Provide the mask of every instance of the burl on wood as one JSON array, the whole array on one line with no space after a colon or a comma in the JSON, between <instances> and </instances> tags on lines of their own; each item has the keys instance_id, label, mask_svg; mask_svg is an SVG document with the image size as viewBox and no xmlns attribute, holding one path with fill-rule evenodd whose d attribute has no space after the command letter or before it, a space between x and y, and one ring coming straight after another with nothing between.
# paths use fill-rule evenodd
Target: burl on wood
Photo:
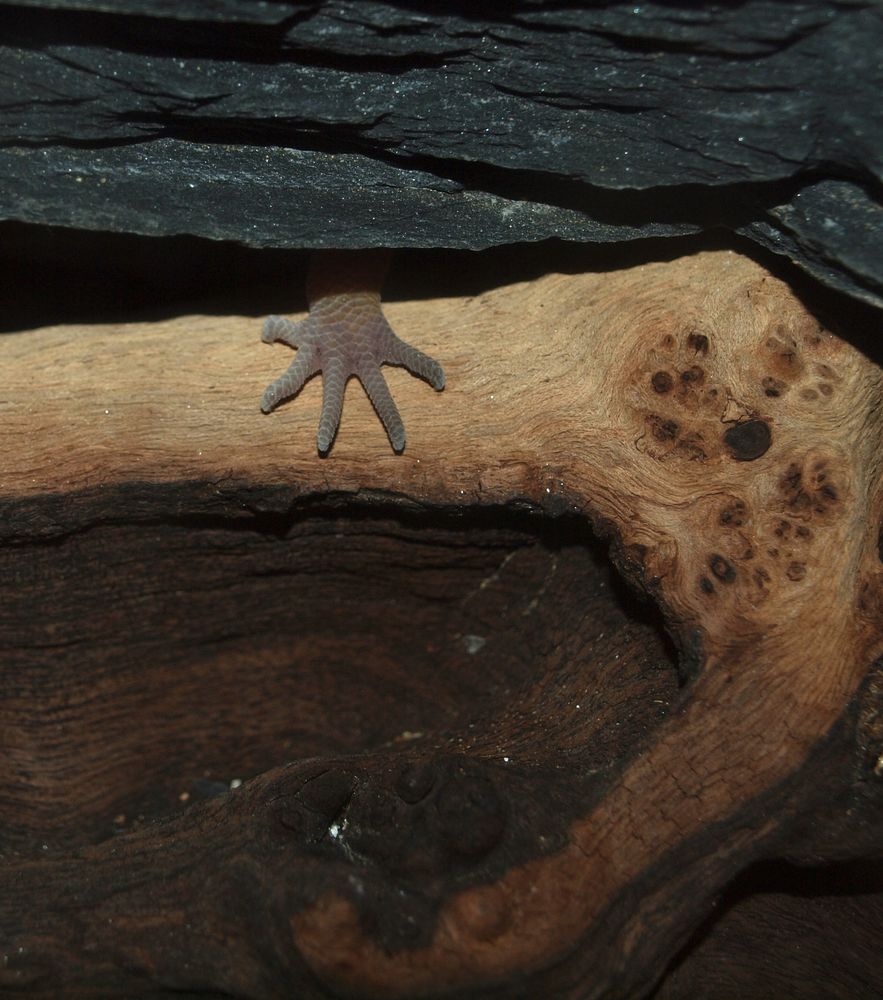
<instances>
[{"instance_id":1,"label":"burl on wood","mask_svg":"<svg viewBox=\"0 0 883 1000\"><path fill-rule=\"evenodd\" d=\"M260 345L258 319L194 316L158 323L32 330L4 337L2 578L6 659L0 696L4 764L0 792L0 983L5 996L138 996L184 989L251 997L638 996L650 988L726 882L756 859L858 857L878 848L883 759L881 562L883 378L879 369L812 317L784 284L736 253L718 252L606 274L554 275L469 298L386 305L395 332L444 364L449 383L441 395L401 371L385 370L409 433L406 453L394 456L364 394L351 390L331 458L315 454L318 383L267 418L256 402L291 354ZM600 556L587 524L608 541L618 570L659 608L677 652Z\"/></svg>"}]
</instances>

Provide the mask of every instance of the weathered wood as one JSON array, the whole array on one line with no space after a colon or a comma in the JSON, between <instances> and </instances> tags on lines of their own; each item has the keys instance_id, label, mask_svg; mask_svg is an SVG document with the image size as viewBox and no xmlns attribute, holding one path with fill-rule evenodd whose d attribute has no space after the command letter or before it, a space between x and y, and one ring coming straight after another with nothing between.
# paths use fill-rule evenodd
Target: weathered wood
<instances>
[{"instance_id":1,"label":"weathered wood","mask_svg":"<svg viewBox=\"0 0 883 1000\"><path fill-rule=\"evenodd\" d=\"M715 252L603 274L553 275L468 297L388 303L385 312L400 336L443 361L449 382L441 395L394 369L387 373L409 431L404 456L393 455L366 399L351 385L340 434L327 460L313 452L319 383L267 417L258 412L259 395L290 355L259 343L256 318L196 315L163 321L29 330L4 337L2 578L4 585L3 751L1 908L5 990L27 985L34 996L112 996L197 988L254 997L353 995L635 996L651 987L727 881L757 858L864 856L880 829L880 685L871 665L883 652L881 371L811 316L783 283L737 253ZM611 553L626 577L655 600L678 647L677 660L649 615L618 589L588 536L589 522L612 540Z\"/></svg>"},{"instance_id":2,"label":"weathered wood","mask_svg":"<svg viewBox=\"0 0 883 1000\"><path fill-rule=\"evenodd\" d=\"M717 904L715 916L697 933L651 1000L741 1000L746 997L794 996L804 1000L828 1000L834 996L872 1000L883 992L883 969L878 948L883 930L883 862L867 861L814 869L770 863L757 866L738 880Z\"/></svg>"}]
</instances>

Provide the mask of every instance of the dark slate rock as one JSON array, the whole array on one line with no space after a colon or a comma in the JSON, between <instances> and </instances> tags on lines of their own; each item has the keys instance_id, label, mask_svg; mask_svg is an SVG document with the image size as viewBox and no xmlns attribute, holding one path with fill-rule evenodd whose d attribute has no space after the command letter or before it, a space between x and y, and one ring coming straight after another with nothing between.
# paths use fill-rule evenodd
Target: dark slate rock
<instances>
[{"instance_id":1,"label":"dark slate rock","mask_svg":"<svg viewBox=\"0 0 883 1000\"><path fill-rule=\"evenodd\" d=\"M124 229L148 235L195 234L266 247L433 246L472 249L549 237L604 242L699 231L700 222L663 222L648 214L611 212L611 222L575 208L506 197L466 187L464 183L423 171L400 168L357 154L330 155L309 150L214 145L163 138L142 144L92 149L85 158L81 150L62 147L0 150L0 173L17 181L0 189L0 208L7 218L94 229Z\"/></svg>"},{"instance_id":2,"label":"dark slate rock","mask_svg":"<svg viewBox=\"0 0 883 1000\"><path fill-rule=\"evenodd\" d=\"M358 2L59 0L10 5L0 1L0 60L4 96L0 110L0 216L8 219L154 234L188 233L260 246L430 246L471 248L551 238L600 243L728 228L790 258L821 280L868 302L883 304L879 216L883 149L881 112L883 9L860 0L756 0L702 5L661 1L605 4Z\"/></svg>"},{"instance_id":3,"label":"dark slate rock","mask_svg":"<svg viewBox=\"0 0 883 1000\"><path fill-rule=\"evenodd\" d=\"M872 291L865 295L858 293L859 289L879 289L883 283L883 250L880 243L883 230L883 201L860 183L836 180L822 180L796 191L789 201L766 210L762 218L741 228L742 233L778 253L785 253L827 284L837 286L844 276L849 276L859 297L873 303L876 299Z\"/></svg>"}]
</instances>

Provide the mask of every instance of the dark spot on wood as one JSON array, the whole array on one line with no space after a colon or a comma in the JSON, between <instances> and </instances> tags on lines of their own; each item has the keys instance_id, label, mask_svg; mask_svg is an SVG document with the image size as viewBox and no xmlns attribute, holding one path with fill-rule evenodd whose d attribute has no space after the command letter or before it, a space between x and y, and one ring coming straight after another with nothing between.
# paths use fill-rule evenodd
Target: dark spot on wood
<instances>
[{"instance_id":1,"label":"dark spot on wood","mask_svg":"<svg viewBox=\"0 0 883 1000\"><path fill-rule=\"evenodd\" d=\"M699 366L693 366L682 372L680 377L683 382L688 384L693 383L698 385L704 381L704 372Z\"/></svg>"},{"instance_id":2,"label":"dark spot on wood","mask_svg":"<svg viewBox=\"0 0 883 1000\"><path fill-rule=\"evenodd\" d=\"M804 367L795 340L783 332L779 332L781 336L768 338L765 345L772 355L767 362L773 372L785 378L792 378L801 372Z\"/></svg>"},{"instance_id":3,"label":"dark spot on wood","mask_svg":"<svg viewBox=\"0 0 883 1000\"><path fill-rule=\"evenodd\" d=\"M730 450L733 458L738 461L752 461L762 456L770 448L772 441L771 431L767 423L759 419L753 419L733 426L723 434L724 441Z\"/></svg>"},{"instance_id":4,"label":"dark spot on wood","mask_svg":"<svg viewBox=\"0 0 883 1000\"><path fill-rule=\"evenodd\" d=\"M809 511L820 514L826 514L831 506L839 501L839 491L833 483L829 482L824 463L817 463L814 467L814 476L809 484L805 479L802 471L798 465L791 463L780 481L780 486L792 511L804 514ZM812 537L809 533L805 534L801 533L801 537Z\"/></svg>"},{"instance_id":5,"label":"dark spot on wood","mask_svg":"<svg viewBox=\"0 0 883 1000\"><path fill-rule=\"evenodd\" d=\"M821 394L826 397L830 397L833 393L833 388L830 384L826 383L818 383L818 389Z\"/></svg>"},{"instance_id":6,"label":"dark spot on wood","mask_svg":"<svg viewBox=\"0 0 883 1000\"><path fill-rule=\"evenodd\" d=\"M298 798L309 808L332 820L337 817L351 797L356 780L352 773L342 769L335 768L323 772L306 782L299 791Z\"/></svg>"},{"instance_id":7,"label":"dark spot on wood","mask_svg":"<svg viewBox=\"0 0 883 1000\"><path fill-rule=\"evenodd\" d=\"M620 544L613 545L610 551L611 556L622 576L638 590L644 589L648 584L645 575L645 566L647 554L647 546L639 543L624 545Z\"/></svg>"},{"instance_id":8,"label":"dark spot on wood","mask_svg":"<svg viewBox=\"0 0 883 1000\"><path fill-rule=\"evenodd\" d=\"M650 424L651 432L656 439L660 441L670 441L676 438L679 430L679 426L677 422L673 420L663 418L657 415L652 415L648 418Z\"/></svg>"},{"instance_id":9,"label":"dark spot on wood","mask_svg":"<svg viewBox=\"0 0 883 1000\"><path fill-rule=\"evenodd\" d=\"M794 463L790 463L781 481L781 485L783 489L790 492L799 489L802 481L802 471L800 467Z\"/></svg>"},{"instance_id":10,"label":"dark spot on wood","mask_svg":"<svg viewBox=\"0 0 883 1000\"><path fill-rule=\"evenodd\" d=\"M804 563L793 561L787 566L786 574L789 580L796 582L802 580L806 574L806 568Z\"/></svg>"},{"instance_id":11,"label":"dark spot on wood","mask_svg":"<svg viewBox=\"0 0 883 1000\"><path fill-rule=\"evenodd\" d=\"M707 594L713 594L715 590L714 586L707 576L702 576L699 581L700 589Z\"/></svg>"},{"instance_id":12,"label":"dark spot on wood","mask_svg":"<svg viewBox=\"0 0 883 1000\"><path fill-rule=\"evenodd\" d=\"M724 557L719 554L713 554L709 560L709 566L714 576L720 581L728 584L733 582L736 577L736 571L732 564Z\"/></svg>"},{"instance_id":13,"label":"dark spot on wood","mask_svg":"<svg viewBox=\"0 0 883 1000\"><path fill-rule=\"evenodd\" d=\"M449 849L457 855L472 858L487 854L499 841L505 828L505 813L504 804L492 782L481 776L460 773L450 778L440 790L435 803L441 834Z\"/></svg>"},{"instance_id":14,"label":"dark spot on wood","mask_svg":"<svg viewBox=\"0 0 883 1000\"><path fill-rule=\"evenodd\" d=\"M799 538L808 539L812 537L812 531L807 527L801 525L796 528L796 534Z\"/></svg>"},{"instance_id":15,"label":"dark spot on wood","mask_svg":"<svg viewBox=\"0 0 883 1000\"><path fill-rule=\"evenodd\" d=\"M818 399L818 395L815 390L811 389L803 389L800 394L802 399L808 401L812 401Z\"/></svg>"},{"instance_id":16,"label":"dark spot on wood","mask_svg":"<svg viewBox=\"0 0 883 1000\"><path fill-rule=\"evenodd\" d=\"M709 349L709 340L706 335L694 332L688 335L687 342L688 346L692 348L697 354L706 355Z\"/></svg>"},{"instance_id":17,"label":"dark spot on wood","mask_svg":"<svg viewBox=\"0 0 883 1000\"><path fill-rule=\"evenodd\" d=\"M642 571L644 562L647 554L647 546L639 543L635 543L627 545L618 544L615 550L612 554L616 559L618 568L623 572L626 573L636 570Z\"/></svg>"},{"instance_id":18,"label":"dark spot on wood","mask_svg":"<svg viewBox=\"0 0 883 1000\"><path fill-rule=\"evenodd\" d=\"M764 567L759 567L754 570L752 577L756 585L760 588L766 587L770 580L770 574Z\"/></svg>"},{"instance_id":19,"label":"dark spot on wood","mask_svg":"<svg viewBox=\"0 0 883 1000\"><path fill-rule=\"evenodd\" d=\"M868 579L863 579L859 588L857 600L857 608L862 615L876 618L883 621L883 597L877 584Z\"/></svg>"},{"instance_id":20,"label":"dark spot on wood","mask_svg":"<svg viewBox=\"0 0 883 1000\"><path fill-rule=\"evenodd\" d=\"M436 770L430 763L420 763L406 766L399 774L395 783L395 791L402 800L410 804L414 804L425 798L433 788L437 779Z\"/></svg>"},{"instance_id":21,"label":"dark spot on wood","mask_svg":"<svg viewBox=\"0 0 883 1000\"><path fill-rule=\"evenodd\" d=\"M384 948L394 951L427 945L434 922L434 916L424 902L405 892L395 893L391 899L389 889L384 887L358 901L360 924L366 932L383 943Z\"/></svg>"},{"instance_id":22,"label":"dark spot on wood","mask_svg":"<svg viewBox=\"0 0 883 1000\"><path fill-rule=\"evenodd\" d=\"M662 343L663 347L668 350L672 350L675 346L675 338L670 334L668 334L663 337Z\"/></svg>"},{"instance_id":23,"label":"dark spot on wood","mask_svg":"<svg viewBox=\"0 0 883 1000\"><path fill-rule=\"evenodd\" d=\"M671 391L673 384L672 376L668 372L662 371L658 371L651 377L651 384L655 392L662 394Z\"/></svg>"},{"instance_id":24,"label":"dark spot on wood","mask_svg":"<svg viewBox=\"0 0 883 1000\"><path fill-rule=\"evenodd\" d=\"M707 457L703 444L703 439L701 434L697 432L693 432L681 440L678 444L678 450L687 459L693 461L705 461Z\"/></svg>"},{"instance_id":25,"label":"dark spot on wood","mask_svg":"<svg viewBox=\"0 0 883 1000\"><path fill-rule=\"evenodd\" d=\"M319 813L309 808L295 797L288 795L277 800L273 808L273 814L287 839L293 838L302 844L319 844L327 837L329 821Z\"/></svg>"},{"instance_id":26,"label":"dark spot on wood","mask_svg":"<svg viewBox=\"0 0 883 1000\"><path fill-rule=\"evenodd\" d=\"M787 386L784 382L771 376L765 376L762 381L762 386L766 396L771 397L779 397L786 390Z\"/></svg>"},{"instance_id":27,"label":"dark spot on wood","mask_svg":"<svg viewBox=\"0 0 883 1000\"><path fill-rule=\"evenodd\" d=\"M299 841L313 844L321 842L327 835L329 825L346 807L352 796L356 781L355 774L342 768L330 768L314 775L305 777L297 790L289 794L282 794L275 803L274 814L280 825L290 834L294 834Z\"/></svg>"},{"instance_id":28,"label":"dark spot on wood","mask_svg":"<svg viewBox=\"0 0 883 1000\"><path fill-rule=\"evenodd\" d=\"M405 845L411 833L411 824L408 817L408 806L384 787L362 785L352 799L346 810L347 841L353 849L381 863L400 862L405 849Z\"/></svg>"},{"instance_id":29,"label":"dark spot on wood","mask_svg":"<svg viewBox=\"0 0 883 1000\"><path fill-rule=\"evenodd\" d=\"M741 501L737 501L730 506L723 508L719 516L719 521L721 525L739 527L744 526L746 510L745 504Z\"/></svg>"}]
</instances>

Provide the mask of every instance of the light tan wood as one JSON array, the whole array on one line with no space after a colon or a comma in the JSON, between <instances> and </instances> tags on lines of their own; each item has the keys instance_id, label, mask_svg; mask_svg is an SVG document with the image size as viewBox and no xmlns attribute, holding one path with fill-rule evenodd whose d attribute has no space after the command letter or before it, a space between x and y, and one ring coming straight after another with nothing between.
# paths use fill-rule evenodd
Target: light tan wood
<instances>
[{"instance_id":1,"label":"light tan wood","mask_svg":"<svg viewBox=\"0 0 883 1000\"><path fill-rule=\"evenodd\" d=\"M153 324L32 330L4 338L1 495L22 498L126 482L211 481L232 489L239 483L285 484L293 493L381 491L439 504L483 504L523 499L554 512L583 511L613 535L619 562L657 598L686 656L700 669L685 709L666 721L651 749L631 762L594 811L573 825L568 849L512 869L493 885L472 887L445 903L430 947L386 954L362 928L354 906L332 892L292 919L294 942L323 981L380 995L412 996L526 975L571 951L601 918L618 941L617 962L639 960L647 927L676 887L678 875L620 911L622 890L705 829L732 821L746 801L768 793L800 769L843 712L883 646L883 570L877 544L883 518L883 374L856 350L818 324L784 284L736 252L713 252L606 274L553 275L470 298L387 304L386 315L399 336L443 363L448 386L439 394L401 370L384 369L407 428L407 449L396 457L360 386L350 383L339 435L328 459L314 452L321 379L267 417L259 411L261 392L292 360L289 349L260 344L260 324L250 318L190 316ZM711 863L708 844L698 842L682 857L684 873L705 865L712 885L720 885L778 827L735 830ZM769 430L770 446L755 457L736 450L726 432L748 425Z\"/></svg>"},{"instance_id":2,"label":"light tan wood","mask_svg":"<svg viewBox=\"0 0 883 1000\"><path fill-rule=\"evenodd\" d=\"M49 328L8 335L3 340L2 496L13 497L58 493L129 481L244 480L289 484L296 492L320 489L392 491L427 500L468 503L523 497L542 505L566 503L613 521L625 546L645 546L644 572L659 581L675 614L729 631L785 625L819 587L857 586L859 565L873 572L881 471L880 371L847 344L819 326L784 285L743 256L721 251L609 274L551 275L533 283L502 287L477 298L388 304L385 312L399 335L444 361L449 383L440 394L398 368L384 369L405 420L409 441L403 456L394 455L360 385L350 382L340 434L328 459L316 455L314 439L322 387L318 376L292 401L265 416L257 408L263 387L290 362L291 350L259 343L259 326L252 318L188 316L160 323ZM772 447L756 461L733 461L722 436L730 426L755 417L769 423ZM716 577L708 560L718 553L738 572L729 586ZM656 393L651 380L660 371L673 380L671 392ZM712 598L698 587L703 575L716 587Z\"/></svg>"}]
</instances>

